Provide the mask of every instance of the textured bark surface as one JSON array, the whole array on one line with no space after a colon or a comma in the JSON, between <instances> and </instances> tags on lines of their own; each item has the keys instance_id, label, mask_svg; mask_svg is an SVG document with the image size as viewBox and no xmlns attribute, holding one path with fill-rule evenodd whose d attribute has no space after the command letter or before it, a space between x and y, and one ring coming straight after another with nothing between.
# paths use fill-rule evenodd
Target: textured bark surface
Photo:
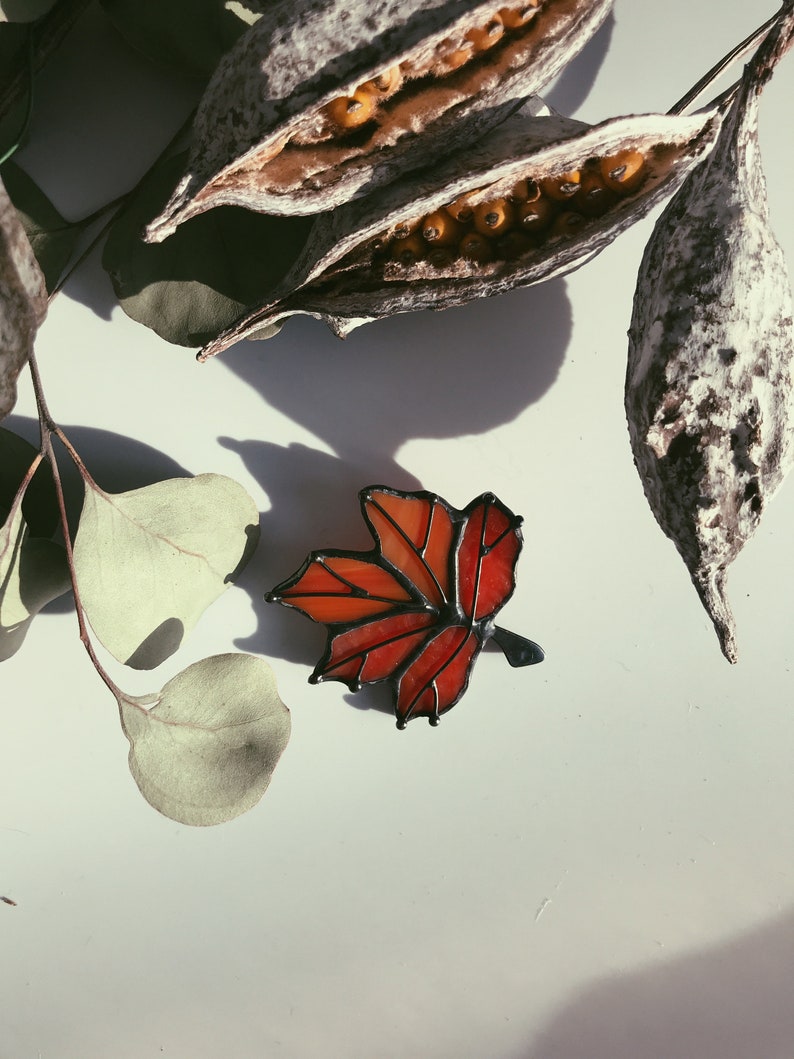
<instances>
[{"instance_id":1,"label":"textured bark surface","mask_svg":"<svg viewBox=\"0 0 794 1059\"><path fill-rule=\"evenodd\" d=\"M757 527L767 502L781 483L794 458L794 427L791 406L794 383L794 337L791 294L784 256L769 226L765 183L757 144L758 85L770 72L771 41L748 71L713 152L689 177L658 222L640 268L629 335L626 408L634 457L649 504L663 530L675 542L716 630L725 656L732 662L737 658L734 622L725 592L726 570Z\"/></svg>"},{"instance_id":2,"label":"textured bark surface","mask_svg":"<svg viewBox=\"0 0 794 1059\"><path fill-rule=\"evenodd\" d=\"M441 309L566 274L589 260L678 187L691 167L712 148L728 103L690 116L644 115L615 119L593 127L558 115L538 116L534 105L513 116L470 149L429 170L413 174L367 198L351 203L317 220L306 250L269 304L256 308L203 350L209 356L262 329L266 338L288 317L300 313L323 319L340 337L367 322L397 313L429 308ZM443 270L421 261L409 269L396 270L372 265L372 243L397 222L423 215L477 188L483 200L503 194L521 177L539 177L578 168L589 158L614 154L627 147L647 153L650 171L640 191L619 201L605 216L590 219L576 234L546 244L517 259L480 265L459 259Z\"/></svg>"},{"instance_id":3,"label":"textured bark surface","mask_svg":"<svg viewBox=\"0 0 794 1059\"><path fill-rule=\"evenodd\" d=\"M475 92L468 84L467 66L438 82L437 93L418 97L416 92L395 95L390 119L376 129L370 140L316 158L308 147L284 154L302 153L306 170L285 181L278 149L326 104L406 59L425 62L442 40L488 21L498 5L468 0L381 0L351 4L346 0L276 0L221 62L204 95L195 123L195 139L185 175L160 215L148 226L147 239L159 242L189 217L223 203L276 214L318 214L391 181L409 169L426 164L428 149L436 157L469 143L503 120L518 104L550 81L581 49L605 19L614 0L548 0L537 16L537 39L521 64L501 68L489 61L480 67Z\"/></svg>"},{"instance_id":4,"label":"textured bark surface","mask_svg":"<svg viewBox=\"0 0 794 1059\"><path fill-rule=\"evenodd\" d=\"M44 279L16 212L3 186L0 181L0 421L11 412L16 401L16 381L30 354L37 330L46 315L47 301Z\"/></svg>"}]
</instances>

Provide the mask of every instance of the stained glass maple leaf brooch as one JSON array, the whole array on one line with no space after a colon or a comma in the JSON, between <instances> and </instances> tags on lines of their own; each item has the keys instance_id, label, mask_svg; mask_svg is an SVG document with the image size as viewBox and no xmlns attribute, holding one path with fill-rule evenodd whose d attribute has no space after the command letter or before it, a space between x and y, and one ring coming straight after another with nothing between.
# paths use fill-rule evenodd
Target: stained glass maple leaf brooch
<instances>
[{"instance_id":1,"label":"stained glass maple leaf brooch","mask_svg":"<svg viewBox=\"0 0 794 1059\"><path fill-rule=\"evenodd\" d=\"M521 520L488 492L458 511L441 498L429 492L404 492L372 485L359 493L362 512L376 543L370 552L334 550L312 552L299 570L269 593L266 599L294 607L328 628L327 646L309 681L340 680L355 692L368 683L388 682L393 688L398 729L415 717L426 716L432 725L461 698L466 689L472 667L483 645L492 637L514 667L543 661L543 650L535 643L494 625L494 617L515 590L515 567L522 545Z\"/></svg>"}]
</instances>

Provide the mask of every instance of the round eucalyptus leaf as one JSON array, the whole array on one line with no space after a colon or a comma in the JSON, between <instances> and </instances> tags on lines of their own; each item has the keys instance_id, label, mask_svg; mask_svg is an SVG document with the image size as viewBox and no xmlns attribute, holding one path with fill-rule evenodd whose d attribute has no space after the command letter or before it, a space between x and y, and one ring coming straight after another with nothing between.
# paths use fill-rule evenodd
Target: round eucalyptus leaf
<instances>
[{"instance_id":1,"label":"round eucalyptus leaf","mask_svg":"<svg viewBox=\"0 0 794 1059\"><path fill-rule=\"evenodd\" d=\"M306 242L313 222L310 218L281 218L253 213L237 207L220 207L182 225L173 236L159 244L145 244L140 237L145 224L162 209L184 167L185 153L166 158L152 169L111 229L103 254L103 266L108 272L124 312L171 343L194 347L202 345L238 320L248 306L259 304L286 274Z\"/></svg>"},{"instance_id":2,"label":"round eucalyptus leaf","mask_svg":"<svg viewBox=\"0 0 794 1059\"><path fill-rule=\"evenodd\" d=\"M184 824L204 826L222 823L252 808L263 796L290 735L290 713L279 697L273 672L263 659L244 654L222 654L194 663L168 682L157 696L138 699L119 697L121 725L130 743L129 767L144 798L162 814Z\"/></svg>"},{"instance_id":3,"label":"round eucalyptus leaf","mask_svg":"<svg viewBox=\"0 0 794 1059\"><path fill-rule=\"evenodd\" d=\"M116 659L136 669L153 669L178 648L206 608L220 595L248 561L258 538L258 512L252 499L239 484L222 475L206 474L193 478L175 478L119 494L108 494L90 481L86 483L83 507L74 546L74 563L81 603L97 637Z\"/></svg>"}]
</instances>

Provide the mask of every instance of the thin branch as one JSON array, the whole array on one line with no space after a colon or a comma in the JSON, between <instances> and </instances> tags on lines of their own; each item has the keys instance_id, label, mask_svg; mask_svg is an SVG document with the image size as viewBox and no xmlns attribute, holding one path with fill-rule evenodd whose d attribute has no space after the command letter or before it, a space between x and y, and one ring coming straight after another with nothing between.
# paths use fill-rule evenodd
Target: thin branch
<instances>
[{"instance_id":1,"label":"thin branch","mask_svg":"<svg viewBox=\"0 0 794 1059\"><path fill-rule=\"evenodd\" d=\"M716 64L669 110L667 114L674 115L681 114L731 65L742 58L757 45L764 36L776 23L780 17L780 11L778 11L729 52Z\"/></svg>"},{"instance_id":2,"label":"thin branch","mask_svg":"<svg viewBox=\"0 0 794 1059\"><path fill-rule=\"evenodd\" d=\"M60 471L52 440L53 433L62 441L82 472L87 473L82 462L71 444L51 417L44 396L35 353L31 352L29 362L41 429L41 455L47 458L51 466L73 596L74 600L80 639L97 673L117 700L125 696L103 667L97 656L88 631L75 570L72 544Z\"/></svg>"}]
</instances>

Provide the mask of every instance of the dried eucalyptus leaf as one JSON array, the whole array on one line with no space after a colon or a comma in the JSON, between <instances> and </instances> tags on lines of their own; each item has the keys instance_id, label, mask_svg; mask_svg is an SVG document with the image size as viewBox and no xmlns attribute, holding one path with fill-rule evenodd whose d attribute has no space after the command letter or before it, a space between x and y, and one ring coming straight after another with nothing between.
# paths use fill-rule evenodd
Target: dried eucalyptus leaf
<instances>
[{"instance_id":1,"label":"dried eucalyptus leaf","mask_svg":"<svg viewBox=\"0 0 794 1059\"><path fill-rule=\"evenodd\" d=\"M43 273L48 292L53 290L65 269L86 226L80 222L66 221L49 199L28 174L12 161L7 161L0 171L6 190L16 209L34 254Z\"/></svg>"},{"instance_id":2,"label":"dried eucalyptus leaf","mask_svg":"<svg viewBox=\"0 0 794 1059\"><path fill-rule=\"evenodd\" d=\"M54 7L58 0L0 0L0 22L21 23L36 21Z\"/></svg>"},{"instance_id":3,"label":"dried eucalyptus leaf","mask_svg":"<svg viewBox=\"0 0 794 1059\"><path fill-rule=\"evenodd\" d=\"M724 103L690 116L650 114L613 119L592 127L556 114L539 115L536 100L470 148L442 162L431 170L410 174L397 183L318 218L302 255L278 291L204 348L202 358L214 354L263 327L274 327L296 313L323 319L341 338L361 324L400 312L446 308L567 273L584 264L679 186L686 173L712 147L728 104ZM462 247L473 231L471 220L463 224L459 244L446 248L436 261L428 243L423 255L408 263L394 256L402 228L425 232L428 218L464 199L473 211L488 203L505 202L519 219L524 206L509 202L517 183L532 183L543 201L550 198L539 189L573 171L583 188L594 161L619 157L628 150L642 159L641 186L607 199L608 208L593 215L576 214L577 227L557 233L553 224L537 236L526 233L520 222L492 241L492 257L485 261L468 258ZM555 217L565 219L578 207L571 201L552 204Z\"/></svg>"},{"instance_id":4,"label":"dried eucalyptus leaf","mask_svg":"<svg viewBox=\"0 0 794 1059\"><path fill-rule=\"evenodd\" d=\"M37 330L46 315L47 305L45 282L15 209L0 181L0 421L11 411L16 401L16 381L31 352Z\"/></svg>"},{"instance_id":5,"label":"dried eucalyptus leaf","mask_svg":"<svg viewBox=\"0 0 794 1059\"><path fill-rule=\"evenodd\" d=\"M23 515L21 497L17 499L0 531L0 661L7 659L19 649L34 616L48 603L68 590L70 586L69 572L64 548L50 540L32 537Z\"/></svg>"},{"instance_id":6,"label":"dried eucalyptus leaf","mask_svg":"<svg viewBox=\"0 0 794 1059\"><path fill-rule=\"evenodd\" d=\"M555 76L595 33L612 7L612 0L548 0L511 9L476 0L386 0L351 5L347 0L275 0L220 63L198 109L194 142L186 172L161 214L148 227L146 237L154 242L168 237L183 220L219 205L236 205L271 214L313 214L333 209L355 196L365 195L429 160L472 143ZM511 29L501 16L509 10L523 23ZM491 27L498 28L495 41L488 37ZM364 119L357 112L366 100Z\"/></svg>"},{"instance_id":7,"label":"dried eucalyptus leaf","mask_svg":"<svg viewBox=\"0 0 794 1059\"><path fill-rule=\"evenodd\" d=\"M205 79L211 75L221 57L250 25L251 11L223 0L170 0L164 3L143 3L139 0L101 0L103 9L128 43L151 60L167 68ZM248 1L247 8L264 8L268 0Z\"/></svg>"},{"instance_id":8,"label":"dried eucalyptus leaf","mask_svg":"<svg viewBox=\"0 0 794 1059\"><path fill-rule=\"evenodd\" d=\"M26 489L22 502L22 513L32 536L47 538L52 536L59 524L60 514L50 466L47 461L42 461ZM38 450L28 442L12 432L0 427L0 518L5 520L10 513L22 482L37 455Z\"/></svg>"},{"instance_id":9,"label":"dried eucalyptus leaf","mask_svg":"<svg viewBox=\"0 0 794 1059\"><path fill-rule=\"evenodd\" d=\"M130 317L150 328L169 342L194 347L212 339L281 282L306 242L312 222L306 218L284 218L259 215L234 207L223 207L182 225L171 239L160 245L145 244L139 236L145 221L162 206L186 160L184 154L165 159L151 170L112 227L103 252L103 267L108 271L121 306Z\"/></svg>"},{"instance_id":10,"label":"dried eucalyptus leaf","mask_svg":"<svg viewBox=\"0 0 794 1059\"><path fill-rule=\"evenodd\" d=\"M238 483L221 475L206 474L193 478L172 479L119 494L108 494L91 481L86 483L83 508L74 545L74 565L82 605L95 634L116 659L138 669L151 669L174 653L206 608L221 594L246 563L258 538L258 512L252 499Z\"/></svg>"},{"instance_id":11,"label":"dried eucalyptus leaf","mask_svg":"<svg viewBox=\"0 0 794 1059\"><path fill-rule=\"evenodd\" d=\"M279 697L273 672L263 659L243 654L227 654L210 657L190 666L167 683L158 695L142 698L118 697L122 726L130 743L129 764L132 775L145 799L162 814L185 825L206 826L225 822L251 809L262 798L290 735L290 713Z\"/></svg>"},{"instance_id":12,"label":"dried eucalyptus leaf","mask_svg":"<svg viewBox=\"0 0 794 1059\"><path fill-rule=\"evenodd\" d=\"M727 569L756 528L767 503L794 461L792 394L794 387L794 336L791 293L784 256L770 228L757 133L758 94L794 33L794 3L790 2L750 66L712 154L690 176L658 220L639 270L630 330L625 402L634 457L650 507L665 533L675 542L714 626L726 658L733 663L737 657L734 621L725 592Z\"/></svg>"}]
</instances>

